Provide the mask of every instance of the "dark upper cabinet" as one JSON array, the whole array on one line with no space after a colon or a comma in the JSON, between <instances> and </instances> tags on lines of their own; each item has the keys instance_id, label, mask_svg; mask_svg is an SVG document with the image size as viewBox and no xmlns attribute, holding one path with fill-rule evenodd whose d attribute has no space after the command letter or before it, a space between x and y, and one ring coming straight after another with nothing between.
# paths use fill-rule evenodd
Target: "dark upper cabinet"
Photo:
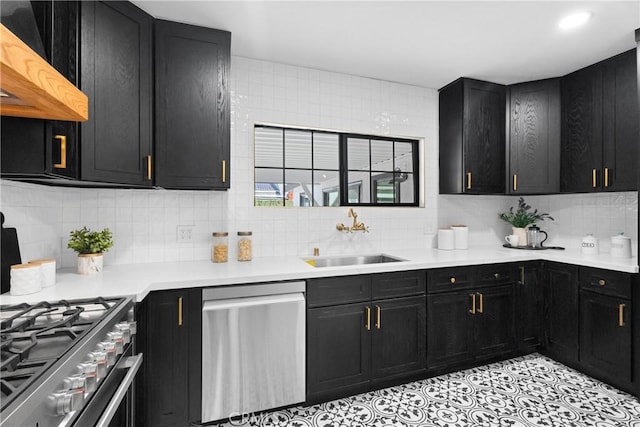
<instances>
[{"instance_id":1,"label":"dark upper cabinet","mask_svg":"<svg viewBox=\"0 0 640 427\"><path fill-rule=\"evenodd\" d=\"M524 194L557 193L560 189L560 152L561 120L560 79L551 79L512 85L507 88L509 117L508 121L509 137L509 172L507 180L507 191L511 194Z\"/></svg>"},{"instance_id":2,"label":"dark upper cabinet","mask_svg":"<svg viewBox=\"0 0 640 427\"><path fill-rule=\"evenodd\" d=\"M577 71L562 78L562 122L561 191L570 192L613 191L628 191L637 189L638 118L637 80L635 50L633 50Z\"/></svg>"},{"instance_id":3,"label":"dark upper cabinet","mask_svg":"<svg viewBox=\"0 0 640 427\"><path fill-rule=\"evenodd\" d=\"M230 115L228 77L230 62L230 33L222 31L159 20L155 24L155 69L156 73L155 110L156 117L155 160L154 172L156 185L167 188L186 189L229 189Z\"/></svg>"},{"instance_id":4,"label":"dark upper cabinet","mask_svg":"<svg viewBox=\"0 0 640 427\"><path fill-rule=\"evenodd\" d=\"M544 296L545 314L545 351L556 360L574 366L578 363L579 341L579 296L578 271L576 267L563 264L549 263L545 266Z\"/></svg>"},{"instance_id":5,"label":"dark upper cabinet","mask_svg":"<svg viewBox=\"0 0 640 427\"><path fill-rule=\"evenodd\" d=\"M602 167L605 174L603 184L605 190L612 191L626 191L637 190L638 166L638 148L640 137L640 120L638 120L637 71L636 49L634 49L603 62L603 160Z\"/></svg>"},{"instance_id":6,"label":"dark upper cabinet","mask_svg":"<svg viewBox=\"0 0 640 427\"><path fill-rule=\"evenodd\" d=\"M440 194L481 193L498 194L505 192L505 86L471 79L461 78L439 90L439 122L440 136L439 149L440 163Z\"/></svg>"},{"instance_id":7,"label":"dark upper cabinet","mask_svg":"<svg viewBox=\"0 0 640 427\"><path fill-rule=\"evenodd\" d=\"M67 178L78 178L78 125L74 122L16 118L3 116L1 130L2 147L1 164L2 175L6 177L27 176L59 176ZM79 20L79 2L47 0L49 1L32 1L31 5L42 40L46 59L59 72L71 82L77 85L79 78L79 55L78 42Z\"/></svg>"},{"instance_id":8,"label":"dark upper cabinet","mask_svg":"<svg viewBox=\"0 0 640 427\"><path fill-rule=\"evenodd\" d=\"M90 119L80 125L82 142L81 157L81 176L82 180L151 186L149 166L153 140L152 123L153 67L152 35L153 18L129 2L83 2L81 10L81 90L89 97Z\"/></svg>"},{"instance_id":9,"label":"dark upper cabinet","mask_svg":"<svg viewBox=\"0 0 640 427\"><path fill-rule=\"evenodd\" d=\"M144 355L144 360L142 380L136 395L138 399L137 425L153 427L158 426L187 426L201 418L201 303L201 289L182 289L178 290L151 292L142 302L138 316L142 326L140 335L140 350Z\"/></svg>"}]
</instances>

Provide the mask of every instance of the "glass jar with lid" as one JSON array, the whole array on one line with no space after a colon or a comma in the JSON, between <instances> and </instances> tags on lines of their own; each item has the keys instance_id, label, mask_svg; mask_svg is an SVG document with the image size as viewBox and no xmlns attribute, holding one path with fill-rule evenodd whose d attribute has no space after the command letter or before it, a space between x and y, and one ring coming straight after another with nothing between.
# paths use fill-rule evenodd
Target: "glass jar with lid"
<instances>
[{"instance_id":1,"label":"glass jar with lid","mask_svg":"<svg viewBox=\"0 0 640 427\"><path fill-rule=\"evenodd\" d=\"M213 238L213 242L211 260L215 263L223 263L228 261L228 232L212 232Z\"/></svg>"},{"instance_id":2,"label":"glass jar with lid","mask_svg":"<svg viewBox=\"0 0 640 427\"><path fill-rule=\"evenodd\" d=\"M238 244L237 261L251 261L252 257L252 232L248 231L238 232Z\"/></svg>"}]
</instances>

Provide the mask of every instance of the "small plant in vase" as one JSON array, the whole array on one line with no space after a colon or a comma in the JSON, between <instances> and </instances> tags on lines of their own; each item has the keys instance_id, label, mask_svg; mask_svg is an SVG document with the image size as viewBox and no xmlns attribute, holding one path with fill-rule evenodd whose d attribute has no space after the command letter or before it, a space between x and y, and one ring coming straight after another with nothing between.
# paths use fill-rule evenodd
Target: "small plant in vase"
<instances>
[{"instance_id":1,"label":"small plant in vase","mask_svg":"<svg viewBox=\"0 0 640 427\"><path fill-rule=\"evenodd\" d=\"M526 228L534 224L539 221L549 220L553 221L555 219L547 213L542 213L535 209L533 211L531 206L525 203L524 198L520 196L517 208L511 207L508 212L504 212L499 214L500 219L512 225L513 234L518 236L519 246L527 246L527 239Z\"/></svg>"},{"instance_id":2,"label":"small plant in vase","mask_svg":"<svg viewBox=\"0 0 640 427\"><path fill-rule=\"evenodd\" d=\"M86 227L71 231L68 243L68 247L78 253L77 264L77 274L94 274L103 271L103 253L108 251L113 245L112 234L110 230L106 228L101 231L93 231Z\"/></svg>"}]
</instances>

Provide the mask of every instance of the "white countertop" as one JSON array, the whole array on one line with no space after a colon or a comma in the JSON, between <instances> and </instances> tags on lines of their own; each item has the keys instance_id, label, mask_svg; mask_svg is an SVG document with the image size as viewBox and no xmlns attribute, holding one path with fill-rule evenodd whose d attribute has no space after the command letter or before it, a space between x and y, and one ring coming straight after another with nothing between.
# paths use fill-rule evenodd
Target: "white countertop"
<instances>
[{"instance_id":1,"label":"white countertop","mask_svg":"<svg viewBox=\"0 0 640 427\"><path fill-rule=\"evenodd\" d=\"M353 266L313 268L300 257L269 257L255 258L249 262L238 262L234 260L221 264L215 264L208 261L157 263L106 266L103 272L92 276L77 275L74 269L62 269L57 272L56 285L33 294L18 296L0 295L0 305L11 304L86 298L100 296L107 297L132 295L136 301L141 301L150 291L159 290L306 279L324 277L438 268L444 267L538 260L546 260L631 273L638 273L638 258L613 258L608 254L585 256L577 249L536 251L489 247L483 247L466 250L446 251L435 249L406 250L389 252L390 255L408 260L403 262Z\"/></svg>"}]
</instances>

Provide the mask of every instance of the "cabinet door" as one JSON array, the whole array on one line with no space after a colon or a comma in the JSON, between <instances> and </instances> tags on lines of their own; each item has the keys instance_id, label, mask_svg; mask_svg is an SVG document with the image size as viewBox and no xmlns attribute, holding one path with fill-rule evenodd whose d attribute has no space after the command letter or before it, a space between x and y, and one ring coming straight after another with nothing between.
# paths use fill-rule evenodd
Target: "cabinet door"
<instances>
[{"instance_id":1,"label":"cabinet door","mask_svg":"<svg viewBox=\"0 0 640 427\"><path fill-rule=\"evenodd\" d=\"M602 184L602 67L597 64L580 70L563 77L561 81L562 103L561 180L561 191L568 192L588 192L597 190Z\"/></svg>"},{"instance_id":2,"label":"cabinet door","mask_svg":"<svg viewBox=\"0 0 640 427\"><path fill-rule=\"evenodd\" d=\"M511 352L515 347L515 324L514 320L515 306L515 299L514 284L484 288L480 288L476 294L476 313L473 317L475 322L474 326L475 332L475 351L477 359L489 358L504 353Z\"/></svg>"},{"instance_id":3,"label":"cabinet door","mask_svg":"<svg viewBox=\"0 0 640 427\"><path fill-rule=\"evenodd\" d=\"M427 368L439 368L472 359L473 327L473 316L471 312L471 299L470 292L462 291L437 294L427 296Z\"/></svg>"},{"instance_id":4,"label":"cabinet door","mask_svg":"<svg viewBox=\"0 0 640 427\"><path fill-rule=\"evenodd\" d=\"M576 364L578 360L578 343L579 335L578 320L578 287L577 268L562 264L549 264L546 269L546 278L544 291L546 318L545 332L546 336L546 349L552 357L564 363Z\"/></svg>"},{"instance_id":5,"label":"cabinet door","mask_svg":"<svg viewBox=\"0 0 640 427\"><path fill-rule=\"evenodd\" d=\"M153 18L129 2L83 2L81 6L81 89L89 97L90 120L81 124L82 149L81 154L81 179L85 180L150 186L148 162L152 146L152 101L153 81L152 66L152 32Z\"/></svg>"},{"instance_id":6,"label":"cabinet door","mask_svg":"<svg viewBox=\"0 0 640 427\"><path fill-rule=\"evenodd\" d=\"M187 290L152 292L145 299L144 314L145 320L144 337L142 348L144 355L144 378L139 398L144 400L144 421L137 424L149 426L184 426L200 418L201 386L201 304L200 289Z\"/></svg>"},{"instance_id":7,"label":"cabinet door","mask_svg":"<svg viewBox=\"0 0 640 427\"><path fill-rule=\"evenodd\" d=\"M472 80L465 80L464 89L463 146L463 163L465 167L465 181L464 192L471 193L505 193L505 187L504 179L505 169L505 87L500 85Z\"/></svg>"},{"instance_id":8,"label":"cabinet door","mask_svg":"<svg viewBox=\"0 0 640 427\"><path fill-rule=\"evenodd\" d=\"M307 395L308 399L316 394L331 392L340 393L340 389L344 389L369 382L371 377L371 329L373 325L373 314L369 304L360 303L312 309L307 310Z\"/></svg>"},{"instance_id":9,"label":"cabinet door","mask_svg":"<svg viewBox=\"0 0 640 427\"><path fill-rule=\"evenodd\" d=\"M603 131L604 137L603 184L604 189L610 191L633 191L637 190L638 164L638 141L640 136L638 114L638 105L636 51L635 49L603 62Z\"/></svg>"},{"instance_id":10,"label":"cabinet door","mask_svg":"<svg viewBox=\"0 0 640 427\"><path fill-rule=\"evenodd\" d=\"M553 79L513 85L509 87L509 171L507 187L510 194L554 193L560 192L560 113L561 112L559 79Z\"/></svg>"},{"instance_id":11,"label":"cabinet door","mask_svg":"<svg viewBox=\"0 0 640 427\"><path fill-rule=\"evenodd\" d=\"M156 135L155 143L156 163L156 185L167 188L198 189L229 189L230 107L227 83L230 58L230 33L194 26L158 20L156 24L155 40L156 56Z\"/></svg>"},{"instance_id":12,"label":"cabinet door","mask_svg":"<svg viewBox=\"0 0 640 427\"><path fill-rule=\"evenodd\" d=\"M542 333L542 323L541 321L543 313L542 298L542 284L539 279L540 269L539 264L534 263L519 266L519 270L520 276L516 285L517 311L516 321L517 329L517 340L519 349L523 351L533 351L540 345Z\"/></svg>"},{"instance_id":13,"label":"cabinet door","mask_svg":"<svg viewBox=\"0 0 640 427\"><path fill-rule=\"evenodd\" d=\"M389 300L377 300L372 303L372 317L373 321L372 332L372 376L377 379L420 370L426 367L426 300L424 296Z\"/></svg>"},{"instance_id":14,"label":"cabinet door","mask_svg":"<svg viewBox=\"0 0 640 427\"><path fill-rule=\"evenodd\" d=\"M580 317L581 321L580 336L580 362L591 369L596 373L614 384L625 384L631 382L631 305L629 300L609 296L587 291L580 291Z\"/></svg>"}]
</instances>

